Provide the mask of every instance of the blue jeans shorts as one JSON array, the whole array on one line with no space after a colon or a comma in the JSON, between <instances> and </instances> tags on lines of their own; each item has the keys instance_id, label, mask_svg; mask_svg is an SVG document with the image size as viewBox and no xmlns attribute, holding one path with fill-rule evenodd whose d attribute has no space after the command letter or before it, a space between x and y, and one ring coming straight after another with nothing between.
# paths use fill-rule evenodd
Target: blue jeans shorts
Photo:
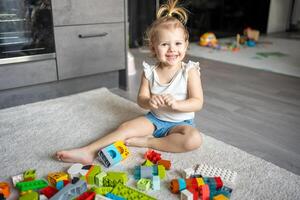
<instances>
[{"instance_id":1,"label":"blue jeans shorts","mask_svg":"<svg viewBox=\"0 0 300 200\"><path fill-rule=\"evenodd\" d=\"M192 119L186 120L179 122L172 122L164 121L159 119L150 112L148 113L147 113L145 117L150 121L152 122L155 127L155 129L153 135L154 137L158 138L166 136L170 130L171 129L176 126L184 125L193 126L194 128L194 120Z\"/></svg>"}]
</instances>

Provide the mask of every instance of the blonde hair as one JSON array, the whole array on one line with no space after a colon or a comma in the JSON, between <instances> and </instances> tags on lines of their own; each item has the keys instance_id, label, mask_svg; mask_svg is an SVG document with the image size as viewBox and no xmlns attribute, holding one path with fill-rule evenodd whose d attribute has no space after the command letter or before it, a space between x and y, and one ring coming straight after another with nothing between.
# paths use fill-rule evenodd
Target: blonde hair
<instances>
[{"instance_id":1,"label":"blonde hair","mask_svg":"<svg viewBox=\"0 0 300 200\"><path fill-rule=\"evenodd\" d=\"M189 41L189 33L185 25L187 21L188 18L186 10L183 7L177 6L178 0L168 0L167 3L162 5L157 12L156 16L156 20L150 25L146 32L145 39L144 37L146 44L150 47L152 47L154 41L155 41L158 29L159 28L182 28L184 31L185 41Z\"/></svg>"}]
</instances>

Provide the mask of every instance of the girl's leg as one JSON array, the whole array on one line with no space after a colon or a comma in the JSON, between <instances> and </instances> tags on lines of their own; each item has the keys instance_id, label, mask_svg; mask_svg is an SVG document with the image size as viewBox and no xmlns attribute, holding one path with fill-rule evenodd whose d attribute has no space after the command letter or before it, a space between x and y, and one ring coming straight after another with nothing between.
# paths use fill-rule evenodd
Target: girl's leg
<instances>
[{"instance_id":1,"label":"girl's leg","mask_svg":"<svg viewBox=\"0 0 300 200\"><path fill-rule=\"evenodd\" d=\"M101 148L113 143L114 142L119 140L124 141L129 138L134 137L140 137L150 135L152 135L155 127L148 119L143 116L123 123L117 129L101 138L93 142L86 146L79 148L68 150L59 151L55 154L57 159L65 162L69 162L87 164L91 164L95 158L98 152Z\"/></svg>"},{"instance_id":2,"label":"girl's leg","mask_svg":"<svg viewBox=\"0 0 300 200\"><path fill-rule=\"evenodd\" d=\"M167 136L160 138L149 138L137 137L127 140L128 145L131 146L147 147L163 151L172 152L183 152L190 151L196 149L200 146L202 142L202 138L198 130L195 128L191 126L177 126L173 128L172 128Z\"/></svg>"}]
</instances>

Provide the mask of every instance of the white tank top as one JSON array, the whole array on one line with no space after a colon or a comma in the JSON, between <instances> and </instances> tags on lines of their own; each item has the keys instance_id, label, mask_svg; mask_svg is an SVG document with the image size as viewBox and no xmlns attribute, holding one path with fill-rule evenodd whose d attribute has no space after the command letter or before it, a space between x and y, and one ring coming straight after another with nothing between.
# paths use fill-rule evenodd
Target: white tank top
<instances>
[{"instance_id":1,"label":"white tank top","mask_svg":"<svg viewBox=\"0 0 300 200\"><path fill-rule=\"evenodd\" d=\"M200 70L199 63L190 61L187 63L182 62L182 66L180 70L176 73L170 82L166 84L159 83L158 76L156 72L157 65L150 65L144 61L143 64L145 77L149 81L151 94L170 94L177 100L183 100L187 99L188 95L187 90L188 75L188 71L192 68L196 68L200 74ZM157 118L161 120L174 122L178 122L186 120L193 119L195 114L194 112L175 112L169 111L163 108L151 110L151 111Z\"/></svg>"}]
</instances>

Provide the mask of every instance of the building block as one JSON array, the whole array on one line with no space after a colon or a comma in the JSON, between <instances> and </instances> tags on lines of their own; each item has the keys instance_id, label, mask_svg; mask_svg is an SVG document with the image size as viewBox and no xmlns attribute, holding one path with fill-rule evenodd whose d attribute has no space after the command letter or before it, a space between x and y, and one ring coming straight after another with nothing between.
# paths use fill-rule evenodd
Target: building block
<instances>
[{"instance_id":1,"label":"building block","mask_svg":"<svg viewBox=\"0 0 300 200\"><path fill-rule=\"evenodd\" d=\"M146 159L142 165L143 166L153 166L154 165L150 160Z\"/></svg>"},{"instance_id":2,"label":"building block","mask_svg":"<svg viewBox=\"0 0 300 200\"><path fill-rule=\"evenodd\" d=\"M53 186L56 186L57 182L65 180L68 180L69 178L68 174L64 172L52 172L54 173L49 173L47 177L48 182Z\"/></svg>"},{"instance_id":3,"label":"building block","mask_svg":"<svg viewBox=\"0 0 300 200\"><path fill-rule=\"evenodd\" d=\"M126 199L122 197L111 193L107 193L106 196L107 197L113 200L126 200Z\"/></svg>"},{"instance_id":4,"label":"building block","mask_svg":"<svg viewBox=\"0 0 300 200\"><path fill-rule=\"evenodd\" d=\"M145 159L147 159L151 161L152 163L156 164L158 160L161 160L161 154L156 152L155 151L150 149L150 150L147 151L144 155Z\"/></svg>"},{"instance_id":5,"label":"building block","mask_svg":"<svg viewBox=\"0 0 300 200\"><path fill-rule=\"evenodd\" d=\"M2 195L6 198L8 198L10 194L10 188L8 183L6 182L0 182L0 194L4 194Z\"/></svg>"},{"instance_id":6,"label":"building block","mask_svg":"<svg viewBox=\"0 0 300 200\"><path fill-rule=\"evenodd\" d=\"M199 187L199 196L201 200L210 200L210 192L209 187L206 183L205 185Z\"/></svg>"},{"instance_id":7,"label":"building block","mask_svg":"<svg viewBox=\"0 0 300 200\"><path fill-rule=\"evenodd\" d=\"M31 192L27 192L20 196L19 199L20 200L39 200L39 195L38 193L34 191L29 191Z\"/></svg>"},{"instance_id":8,"label":"building block","mask_svg":"<svg viewBox=\"0 0 300 200\"><path fill-rule=\"evenodd\" d=\"M73 179L75 177L79 177L81 176L80 173L82 169L83 165L79 163L76 163L72 165L67 171L68 175L69 173L70 179Z\"/></svg>"},{"instance_id":9,"label":"building block","mask_svg":"<svg viewBox=\"0 0 300 200\"><path fill-rule=\"evenodd\" d=\"M113 187L93 187L92 186L91 191L95 192L95 193L100 195L104 195L112 191L113 189Z\"/></svg>"},{"instance_id":10,"label":"building block","mask_svg":"<svg viewBox=\"0 0 300 200\"><path fill-rule=\"evenodd\" d=\"M40 193L44 195L48 198L50 198L55 195L58 191L59 190L51 186L48 186L40 190Z\"/></svg>"},{"instance_id":11,"label":"building block","mask_svg":"<svg viewBox=\"0 0 300 200\"><path fill-rule=\"evenodd\" d=\"M159 165L163 165L167 171L168 170L171 168L171 161L167 160L166 160L160 159L162 160L158 160L157 163Z\"/></svg>"},{"instance_id":12,"label":"building block","mask_svg":"<svg viewBox=\"0 0 300 200\"><path fill-rule=\"evenodd\" d=\"M96 194L95 199L93 200L111 200L111 199L106 197L102 195Z\"/></svg>"},{"instance_id":13,"label":"building block","mask_svg":"<svg viewBox=\"0 0 300 200\"><path fill-rule=\"evenodd\" d=\"M155 190L160 190L160 180L159 176L153 176L152 179L152 189Z\"/></svg>"},{"instance_id":14,"label":"building block","mask_svg":"<svg viewBox=\"0 0 300 200\"><path fill-rule=\"evenodd\" d=\"M11 177L13 185L16 186L17 183L20 182L24 181L24 179L23 174L21 174Z\"/></svg>"},{"instance_id":15,"label":"building block","mask_svg":"<svg viewBox=\"0 0 300 200\"><path fill-rule=\"evenodd\" d=\"M189 191L186 189L185 189L181 191L180 194L180 200L193 200L193 194Z\"/></svg>"},{"instance_id":16,"label":"building block","mask_svg":"<svg viewBox=\"0 0 300 200\"><path fill-rule=\"evenodd\" d=\"M213 197L213 200L229 200L229 198L228 198L222 194L220 194L218 195Z\"/></svg>"},{"instance_id":17,"label":"building block","mask_svg":"<svg viewBox=\"0 0 300 200\"><path fill-rule=\"evenodd\" d=\"M78 196L87 191L87 184L86 182L82 180L78 180L76 183L72 184L68 184L52 197L51 196L50 200L69 200L74 198Z\"/></svg>"},{"instance_id":18,"label":"building block","mask_svg":"<svg viewBox=\"0 0 300 200\"><path fill-rule=\"evenodd\" d=\"M198 193L197 189L191 188L192 187L187 187L187 190L191 192L193 197L193 200L198 200Z\"/></svg>"},{"instance_id":19,"label":"building block","mask_svg":"<svg viewBox=\"0 0 300 200\"><path fill-rule=\"evenodd\" d=\"M31 181L36 179L36 170L34 169L28 169L30 170L26 170L23 174L24 181Z\"/></svg>"},{"instance_id":20,"label":"building block","mask_svg":"<svg viewBox=\"0 0 300 200\"><path fill-rule=\"evenodd\" d=\"M119 183L126 184L128 180L128 177L126 173L124 172L113 172L109 171L111 172L107 172L107 177L106 175L103 179L103 186L106 187L113 187L117 184Z\"/></svg>"},{"instance_id":21,"label":"building block","mask_svg":"<svg viewBox=\"0 0 300 200\"><path fill-rule=\"evenodd\" d=\"M47 187L48 185L47 181L40 179L41 180L36 180L24 182L20 182L16 184L16 186L21 192L31 190L37 190Z\"/></svg>"},{"instance_id":22,"label":"building block","mask_svg":"<svg viewBox=\"0 0 300 200\"><path fill-rule=\"evenodd\" d=\"M92 167L91 167L86 175L87 183L93 185L95 184L95 176L101 172L101 167L98 165L92 165Z\"/></svg>"},{"instance_id":23,"label":"building block","mask_svg":"<svg viewBox=\"0 0 300 200\"><path fill-rule=\"evenodd\" d=\"M134 169L134 176L135 180L139 180L141 178L152 178L152 176L157 176L157 175L161 178L159 179L164 179L166 175L165 169L164 166L154 164L156 165L150 166L136 166ZM150 171L152 171L152 175L148 175L150 174Z\"/></svg>"},{"instance_id":24,"label":"building block","mask_svg":"<svg viewBox=\"0 0 300 200\"><path fill-rule=\"evenodd\" d=\"M227 169L216 168L205 164L201 164L196 166L195 174L199 174L203 176L212 177L221 177L222 181L223 181L223 185L229 186L230 187L234 187L236 183L237 174L238 173Z\"/></svg>"},{"instance_id":25,"label":"building block","mask_svg":"<svg viewBox=\"0 0 300 200\"><path fill-rule=\"evenodd\" d=\"M94 200L96 193L94 192L88 192L89 191L82 193L78 198L77 196L76 200Z\"/></svg>"},{"instance_id":26,"label":"building block","mask_svg":"<svg viewBox=\"0 0 300 200\"><path fill-rule=\"evenodd\" d=\"M95 183L94 184L99 187L103 186L103 179L106 175L107 177L107 173L103 171L102 172L97 174L96 176L95 174Z\"/></svg>"},{"instance_id":27,"label":"building block","mask_svg":"<svg viewBox=\"0 0 300 200\"><path fill-rule=\"evenodd\" d=\"M109 167L114 165L118 163L128 157L129 153L129 151L122 141L118 141L114 143L103 148L99 150L98 154L98 158L102 163L105 167Z\"/></svg>"},{"instance_id":28,"label":"building block","mask_svg":"<svg viewBox=\"0 0 300 200\"><path fill-rule=\"evenodd\" d=\"M139 200L156 200L156 198L152 197L137 190L127 186L120 183L118 184L117 184L111 192L113 194L121 196L124 198L128 199Z\"/></svg>"},{"instance_id":29,"label":"building block","mask_svg":"<svg viewBox=\"0 0 300 200\"><path fill-rule=\"evenodd\" d=\"M223 182L221 178L222 177L214 177L216 184L216 188L217 190L222 188L223 184Z\"/></svg>"},{"instance_id":30,"label":"building block","mask_svg":"<svg viewBox=\"0 0 300 200\"><path fill-rule=\"evenodd\" d=\"M139 190L146 191L150 189L151 185L151 181L150 179L142 178L137 182L137 187Z\"/></svg>"}]
</instances>

